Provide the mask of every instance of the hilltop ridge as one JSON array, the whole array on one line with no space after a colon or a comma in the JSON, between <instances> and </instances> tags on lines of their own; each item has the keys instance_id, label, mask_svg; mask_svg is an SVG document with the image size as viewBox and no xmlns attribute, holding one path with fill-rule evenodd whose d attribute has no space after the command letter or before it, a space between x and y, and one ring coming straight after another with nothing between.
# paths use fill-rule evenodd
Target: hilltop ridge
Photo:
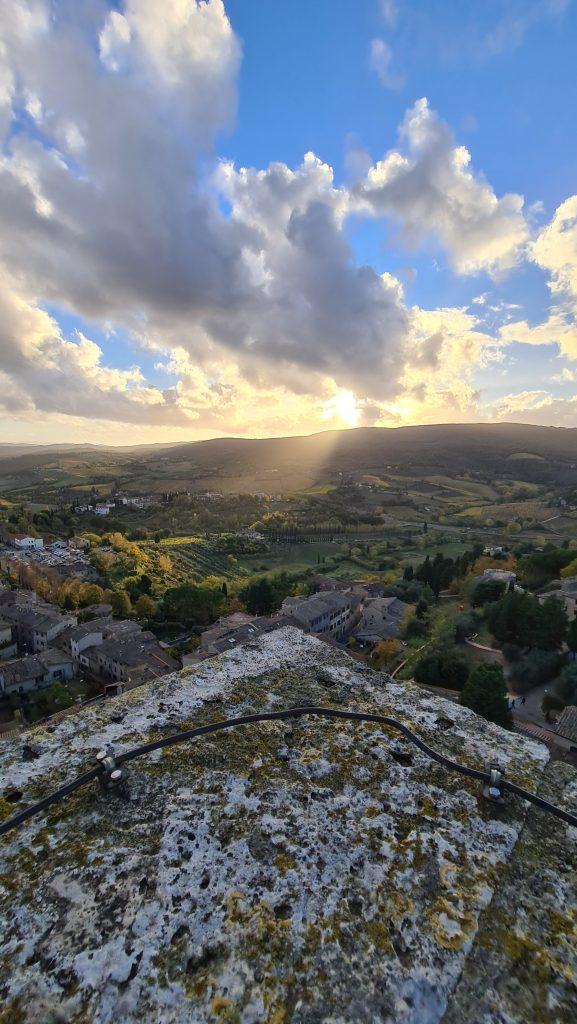
<instances>
[{"instance_id":1,"label":"hilltop ridge","mask_svg":"<svg viewBox=\"0 0 577 1024\"><path fill-rule=\"evenodd\" d=\"M322 482L336 482L341 474L379 474L390 468L420 475L432 472L473 472L513 476L519 480L558 481L577 483L577 428L546 427L512 423L482 424L447 424L390 428L368 427L327 431L308 435L254 439L234 437L166 445L121 447L67 446L0 447L0 492L51 480L68 484L73 477L108 480L112 474L125 487L155 491L187 489L194 491L217 489L230 493L262 491L298 491Z\"/></svg>"}]
</instances>

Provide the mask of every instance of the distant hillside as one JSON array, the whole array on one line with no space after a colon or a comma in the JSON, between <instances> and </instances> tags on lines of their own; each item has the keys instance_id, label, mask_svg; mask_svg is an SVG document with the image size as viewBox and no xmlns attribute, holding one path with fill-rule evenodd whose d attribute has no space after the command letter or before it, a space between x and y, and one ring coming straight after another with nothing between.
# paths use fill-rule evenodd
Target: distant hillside
<instances>
[{"instance_id":1,"label":"distant hillside","mask_svg":"<svg viewBox=\"0 0 577 1024\"><path fill-rule=\"evenodd\" d=\"M394 428L363 428L326 432L305 436L263 439L224 438L176 445L111 448L92 446L13 446L0 446L0 490L43 483L54 486L74 486L76 482L114 483L130 491L197 490L217 489L227 492L282 492L303 490L316 484L337 482L341 473L355 478L361 475L408 474L417 477L434 473L461 474L465 472L544 483L577 483L577 429L508 424L437 425Z\"/></svg>"}]
</instances>

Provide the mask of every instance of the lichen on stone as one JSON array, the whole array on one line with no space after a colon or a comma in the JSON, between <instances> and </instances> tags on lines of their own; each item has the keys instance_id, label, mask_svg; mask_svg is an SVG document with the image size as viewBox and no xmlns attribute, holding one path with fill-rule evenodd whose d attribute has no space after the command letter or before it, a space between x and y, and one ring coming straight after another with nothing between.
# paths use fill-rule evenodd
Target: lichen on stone
<instances>
[{"instance_id":1,"label":"lichen on stone","mask_svg":"<svg viewBox=\"0 0 577 1024\"><path fill-rule=\"evenodd\" d=\"M544 1019L568 1021L575 1012L575 889L559 864L570 863L575 831L512 798L502 808L483 801L476 782L448 772L390 729L372 724L304 717L227 730L180 744L130 762L129 799L105 796L95 787L85 788L3 838L0 977L4 1021L162 1022L166 1024L212 1021L268 1024L399 1021L408 1024L433 1024L450 1014L455 998L466 1006L464 979L485 954L494 956L501 935L505 970L521 963L525 985L537 994L518 1013L496 981L486 1022ZM541 780L555 798L559 777L547 774L548 751L542 745L485 723L470 712L370 669L290 627L80 714L33 736L40 756L27 763L17 739L1 745L2 793L20 791L21 799L8 805L10 813L84 770L97 750L108 742L119 752L153 738L251 711L311 704L378 712L398 718L447 756L476 767L497 759L511 778L533 789ZM532 894L536 899L539 851L553 844L555 870L544 869L538 932L531 920ZM513 869L519 893L513 918L497 907L503 881ZM563 765L563 800L577 804L576 772ZM529 868L525 873L518 851L526 844Z\"/></svg>"}]
</instances>

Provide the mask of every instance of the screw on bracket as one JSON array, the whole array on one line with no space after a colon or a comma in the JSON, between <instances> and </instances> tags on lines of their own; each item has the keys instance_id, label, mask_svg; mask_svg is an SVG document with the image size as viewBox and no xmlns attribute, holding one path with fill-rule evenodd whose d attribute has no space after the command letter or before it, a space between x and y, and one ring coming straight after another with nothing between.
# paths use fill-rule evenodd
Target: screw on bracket
<instances>
[{"instance_id":1,"label":"screw on bracket","mask_svg":"<svg viewBox=\"0 0 577 1024\"><path fill-rule=\"evenodd\" d=\"M96 758L97 764L101 767L102 771L99 777L99 782L102 789L106 792L115 792L122 796L127 796L127 775L126 771L118 767L112 747L108 746L97 753Z\"/></svg>"},{"instance_id":2,"label":"screw on bracket","mask_svg":"<svg viewBox=\"0 0 577 1024\"><path fill-rule=\"evenodd\" d=\"M502 782L504 773L497 763L492 763L486 766L486 770L489 775L489 780L483 784L482 791L483 796L493 802L504 804L504 798L502 788Z\"/></svg>"}]
</instances>

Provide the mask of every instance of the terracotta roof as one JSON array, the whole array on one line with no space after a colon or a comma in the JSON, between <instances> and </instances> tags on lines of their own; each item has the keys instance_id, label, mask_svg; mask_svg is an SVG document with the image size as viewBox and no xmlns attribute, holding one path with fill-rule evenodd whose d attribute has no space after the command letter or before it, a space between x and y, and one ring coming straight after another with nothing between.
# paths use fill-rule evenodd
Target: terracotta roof
<instances>
[{"instance_id":1,"label":"terracotta roof","mask_svg":"<svg viewBox=\"0 0 577 1024\"><path fill-rule=\"evenodd\" d=\"M556 727L556 732L560 735L569 740L577 743L577 707L573 706L569 706L564 709L557 720Z\"/></svg>"}]
</instances>

